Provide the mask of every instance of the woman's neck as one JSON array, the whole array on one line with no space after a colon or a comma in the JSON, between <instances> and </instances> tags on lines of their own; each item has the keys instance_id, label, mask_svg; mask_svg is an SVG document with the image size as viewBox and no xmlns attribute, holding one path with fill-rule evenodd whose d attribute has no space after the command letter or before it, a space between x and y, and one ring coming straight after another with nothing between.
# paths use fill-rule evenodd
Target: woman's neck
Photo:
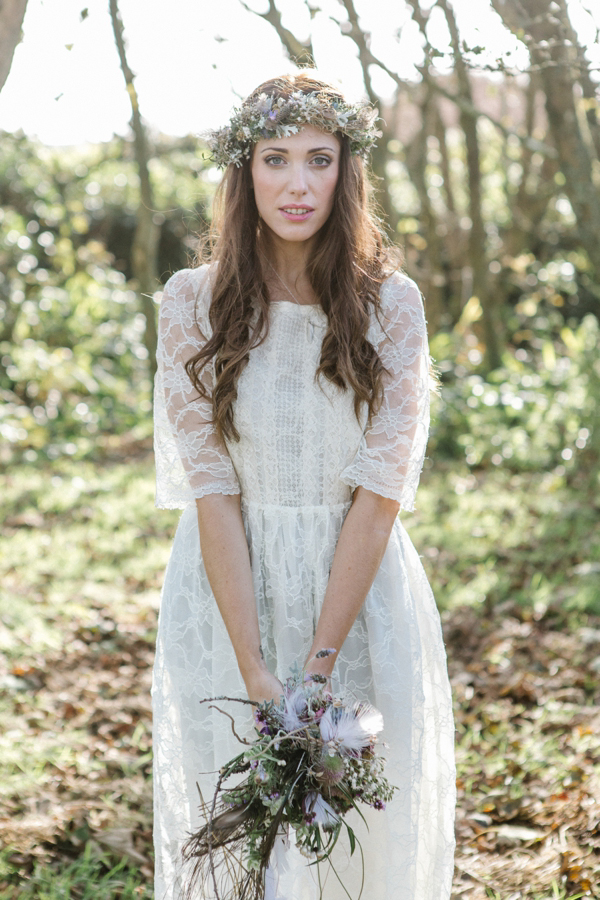
<instances>
[{"instance_id":1,"label":"woman's neck","mask_svg":"<svg viewBox=\"0 0 600 900\"><path fill-rule=\"evenodd\" d=\"M260 249L285 282L292 285L304 282L313 242L309 241L300 241L296 242L282 241L275 234L263 243Z\"/></svg>"},{"instance_id":2,"label":"woman's neck","mask_svg":"<svg viewBox=\"0 0 600 900\"><path fill-rule=\"evenodd\" d=\"M302 303L311 303L318 302L314 295L307 273L307 268L312 248L312 241L292 242L280 240L274 235L260 247L260 251L268 261L269 266L273 268L278 276L298 300Z\"/></svg>"}]
</instances>

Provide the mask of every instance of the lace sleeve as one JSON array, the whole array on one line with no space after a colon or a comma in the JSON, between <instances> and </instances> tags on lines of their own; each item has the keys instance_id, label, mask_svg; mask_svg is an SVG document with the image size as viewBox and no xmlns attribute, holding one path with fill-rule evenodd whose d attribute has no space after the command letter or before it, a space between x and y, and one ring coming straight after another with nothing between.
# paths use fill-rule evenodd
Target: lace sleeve
<instances>
[{"instance_id":1,"label":"lace sleeve","mask_svg":"<svg viewBox=\"0 0 600 900\"><path fill-rule=\"evenodd\" d=\"M383 313L381 317L387 336L377 321L373 326L369 338L377 349L383 364L390 374L384 376L384 398L380 409L365 432L355 458L342 472L341 480L353 488L360 485L376 493L398 501L403 509L412 510L422 468L429 428L429 357L425 317L421 294L416 284L404 274L394 273L382 286L381 293Z\"/></svg>"},{"instance_id":2,"label":"lace sleeve","mask_svg":"<svg viewBox=\"0 0 600 900\"><path fill-rule=\"evenodd\" d=\"M208 311L210 296L209 266L198 269L184 269L174 274L165 285L159 316L159 335L157 351L157 371L154 394L154 441L156 468L156 506L163 508L183 508L192 501L210 493L235 494L240 492L238 479L226 448L218 438L212 422L212 405L209 400L199 397L184 368L185 362L196 354L210 334ZM203 383L212 391L215 365L211 361L202 371ZM198 324L195 316L196 301Z\"/></svg>"}]
</instances>

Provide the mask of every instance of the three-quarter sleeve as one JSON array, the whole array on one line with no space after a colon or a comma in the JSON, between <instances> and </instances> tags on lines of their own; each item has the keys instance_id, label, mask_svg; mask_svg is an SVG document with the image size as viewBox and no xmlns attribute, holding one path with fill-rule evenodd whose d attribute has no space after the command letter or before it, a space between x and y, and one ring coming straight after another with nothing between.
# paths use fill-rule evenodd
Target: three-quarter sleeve
<instances>
[{"instance_id":1,"label":"three-quarter sleeve","mask_svg":"<svg viewBox=\"0 0 600 900\"><path fill-rule=\"evenodd\" d=\"M429 356L425 316L421 294L415 282L400 273L395 273L381 286L382 320L386 335L378 322L371 326L369 337L389 374L384 374L384 393L382 405L366 429L355 457L341 474L341 480L354 489L360 485L371 491L399 502L402 509L412 510L424 459L429 427Z\"/></svg>"},{"instance_id":2,"label":"three-quarter sleeve","mask_svg":"<svg viewBox=\"0 0 600 900\"><path fill-rule=\"evenodd\" d=\"M212 422L212 405L211 400L200 396L193 386L185 369L185 363L198 353L209 336L208 308L210 301L209 266L198 269L184 269L174 274L165 285L160 306L157 357L157 371L154 394L154 440L156 467L156 506L164 508L183 508L190 502L211 493L240 494L240 487L231 459ZM211 394L214 380L214 363L212 359L202 370L201 380Z\"/></svg>"}]
</instances>

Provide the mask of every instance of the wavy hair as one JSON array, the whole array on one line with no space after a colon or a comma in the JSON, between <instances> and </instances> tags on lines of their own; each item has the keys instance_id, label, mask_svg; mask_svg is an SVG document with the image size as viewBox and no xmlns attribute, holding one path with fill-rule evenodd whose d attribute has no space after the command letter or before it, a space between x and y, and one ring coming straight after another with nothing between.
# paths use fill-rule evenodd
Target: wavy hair
<instances>
[{"instance_id":1,"label":"wavy hair","mask_svg":"<svg viewBox=\"0 0 600 900\"><path fill-rule=\"evenodd\" d=\"M341 144L338 176L331 214L321 229L307 266L310 284L329 320L315 377L324 376L340 388L354 390L354 409L358 420L362 403L367 402L369 423L382 403L384 366L367 336L371 310L381 315L380 286L386 277L401 266L400 249L386 245L374 208L372 187L362 158L350 153L349 138L336 132ZM214 357L215 381L212 393L213 422L221 440L240 440L233 414L238 379L249 358L249 351L264 341L269 329L269 295L262 274L259 251L265 240L253 193L250 159L244 159L241 166L229 165L216 192L211 231L197 255L196 265L209 261L218 263L211 272L212 294L209 315L212 334L200 351L186 363L186 371L200 396L211 399L200 378L204 366ZM333 100L343 99L337 90L307 72L272 79L258 86L247 100L253 101L262 93L287 98L293 91L324 92ZM253 322L254 309L258 314Z\"/></svg>"}]
</instances>

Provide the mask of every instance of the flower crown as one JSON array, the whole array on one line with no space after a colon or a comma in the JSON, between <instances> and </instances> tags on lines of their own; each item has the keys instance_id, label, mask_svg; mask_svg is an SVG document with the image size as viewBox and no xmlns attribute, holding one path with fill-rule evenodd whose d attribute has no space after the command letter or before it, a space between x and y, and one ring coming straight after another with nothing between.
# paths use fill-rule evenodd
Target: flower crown
<instances>
[{"instance_id":1,"label":"flower crown","mask_svg":"<svg viewBox=\"0 0 600 900\"><path fill-rule=\"evenodd\" d=\"M228 126L206 134L205 138L212 152L212 159L218 167L225 167L231 163L241 167L243 157L250 158L252 145L262 139L272 137L280 139L299 132L302 125L312 125L328 133L340 132L349 138L351 154L366 157L382 133L374 127L378 117L378 110L367 103L348 104L341 99L332 99L328 93L316 91L308 93L296 91L289 96L276 98L265 93L246 101L240 108L236 108Z\"/></svg>"}]
</instances>

